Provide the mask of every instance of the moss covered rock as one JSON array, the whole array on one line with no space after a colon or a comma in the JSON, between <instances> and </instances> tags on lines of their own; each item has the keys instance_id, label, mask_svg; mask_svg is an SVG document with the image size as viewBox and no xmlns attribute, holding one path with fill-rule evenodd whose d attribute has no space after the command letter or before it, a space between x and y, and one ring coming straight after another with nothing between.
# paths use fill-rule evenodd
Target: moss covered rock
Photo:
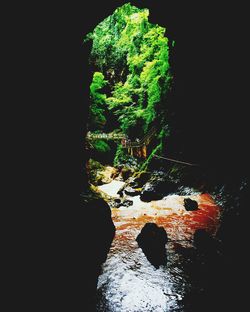
<instances>
[{"instance_id":1,"label":"moss covered rock","mask_svg":"<svg viewBox=\"0 0 250 312\"><path fill-rule=\"evenodd\" d=\"M117 169L113 167L109 166L104 166L98 162L92 159L90 159L89 164L89 175L90 183L96 186L99 185L110 183L119 173Z\"/></svg>"}]
</instances>

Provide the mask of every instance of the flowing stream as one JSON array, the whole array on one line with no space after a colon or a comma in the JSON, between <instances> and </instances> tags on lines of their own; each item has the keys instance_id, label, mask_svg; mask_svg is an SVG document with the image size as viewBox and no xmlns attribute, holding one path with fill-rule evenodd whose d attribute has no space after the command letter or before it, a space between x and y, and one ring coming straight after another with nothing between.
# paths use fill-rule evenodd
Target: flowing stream
<instances>
[{"instance_id":1,"label":"flowing stream","mask_svg":"<svg viewBox=\"0 0 250 312\"><path fill-rule=\"evenodd\" d=\"M151 312L184 311L183 304L184 295L191 286L191 282L189 277L185 272L183 268L183 260L181 255L177 251L177 247L181 246L185 248L192 247L193 236L196 229L204 229L212 235L216 233L219 224L220 216L220 207L216 205L212 197L208 194L200 194L195 192L191 195L185 196L173 195L166 196L162 200L152 201L148 203L140 201L140 196L131 197L126 195L126 198L133 201L133 205L129 207L112 208L112 218L116 228L116 234L111 247L106 261L103 265L102 272L99 277L98 286L98 300L97 311L114 312ZM158 270L149 262L135 240L141 229L148 222L154 222L159 226L163 226L167 233L169 241L166 245L167 253L167 264L160 266ZM113 197L119 198L117 192L125 183L114 179L111 183L99 186L100 190ZM198 201L199 209L195 211L186 211L183 202L186 197Z\"/></svg>"}]
</instances>

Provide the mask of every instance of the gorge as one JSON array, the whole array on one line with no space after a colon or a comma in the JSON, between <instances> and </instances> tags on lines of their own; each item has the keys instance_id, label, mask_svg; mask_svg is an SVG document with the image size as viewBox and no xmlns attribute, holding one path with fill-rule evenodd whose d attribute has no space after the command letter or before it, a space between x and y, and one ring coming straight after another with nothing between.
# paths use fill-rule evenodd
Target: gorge
<instances>
[{"instance_id":1,"label":"gorge","mask_svg":"<svg viewBox=\"0 0 250 312\"><path fill-rule=\"evenodd\" d=\"M212 29L205 30L206 39L200 38L200 43L192 39L197 33L189 17L186 21L189 28L174 28L176 12L172 11L159 13L159 8L148 1L138 4L132 2L119 6L115 3L107 16L101 14L98 22L85 37L84 44L86 51L85 105L88 113L83 126L81 148L84 152L81 158L81 204L86 220L94 220L97 238L92 240L86 255L89 259L89 274L86 282L89 286L87 311L133 312L146 311L221 311L230 297L237 303L235 287L230 287L237 279L237 275L232 268L237 262L239 231L239 210L245 204L244 195L247 185L243 161L234 163L242 149L237 141L232 148L231 141L235 132L231 127L230 107L226 113L218 103L221 92L217 96L208 83L216 87L216 78L204 59ZM139 245L136 239L146 224L155 224L165 230L168 239L165 245L166 259L159 264L153 260ZM150 140L143 140L151 133Z\"/></svg>"}]
</instances>

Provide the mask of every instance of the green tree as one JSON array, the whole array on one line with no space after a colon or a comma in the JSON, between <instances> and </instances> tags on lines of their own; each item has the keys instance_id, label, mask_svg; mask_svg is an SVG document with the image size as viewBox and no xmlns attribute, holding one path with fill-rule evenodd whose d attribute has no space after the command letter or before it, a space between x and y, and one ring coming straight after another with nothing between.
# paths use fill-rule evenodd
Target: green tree
<instances>
[{"instance_id":1,"label":"green tree","mask_svg":"<svg viewBox=\"0 0 250 312\"><path fill-rule=\"evenodd\" d=\"M168 39L165 35L166 29L158 25L151 24L148 20L149 16L149 10L136 8L128 3L116 9L113 14L108 17L97 26L92 33L88 35L86 40L93 40L92 49L90 59L92 65L96 70L90 87L91 99L91 125L94 130L103 129L108 119L117 121L121 130L130 137L144 135L155 122L163 128L167 123L167 116L166 112L167 108L167 94L170 86L171 80L169 61L169 50ZM107 84L110 91L104 95L103 89ZM165 136L169 135L169 131L166 131ZM165 137L163 132L161 138Z\"/></svg>"},{"instance_id":2,"label":"green tree","mask_svg":"<svg viewBox=\"0 0 250 312\"><path fill-rule=\"evenodd\" d=\"M104 78L103 74L99 72L95 72L93 76L93 78L92 82L90 86L90 95L91 99L90 112L90 129L93 130L103 129L107 121L104 114L106 105L106 95L102 93L103 86L104 87L107 83L107 82Z\"/></svg>"}]
</instances>

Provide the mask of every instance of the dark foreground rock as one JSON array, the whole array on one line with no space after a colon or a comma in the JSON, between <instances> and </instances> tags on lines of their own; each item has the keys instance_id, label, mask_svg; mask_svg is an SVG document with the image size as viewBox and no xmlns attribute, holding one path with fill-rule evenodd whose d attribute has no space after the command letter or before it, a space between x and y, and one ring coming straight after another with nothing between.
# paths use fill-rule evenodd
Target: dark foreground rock
<instances>
[{"instance_id":1,"label":"dark foreground rock","mask_svg":"<svg viewBox=\"0 0 250 312\"><path fill-rule=\"evenodd\" d=\"M187 211L193 211L198 210L198 205L197 201L193 200L189 198L185 198L184 201L184 206Z\"/></svg>"},{"instance_id":2,"label":"dark foreground rock","mask_svg":"<svg viewBox=\"0 0 250 312\"><path fill-rule=\"evenodd\" d=\"M80 195L80 206L82 214L83 242L83 246L78 246L83 249L84 261L84 273L82 281L84 286L84 291L89 302L83 304L87 306L88 311L95 311L96 289L97 287L98 277L100 273L102 263L106 260L115 232L115 228L111 216L111 211L108 205L104 200L90 196L84 197Z\"/></svg>"},{"instance_id":3,"label":"dark foreground rock","mask_svg":"<svg viewBox=\"0 0 250 312\"><path fill-rule=\"evenodd\" d=\"M144 227L142 228L141 233L137 236L136 241L137 241L139 246L142 250L147 258L153 266L154 265L157 269L161 265L166 264L167 259L166 250L165 246L168 240L167 234L164 228L163 227L159 227L154 223L146 223Z\"/></svg>"},{"instance_id":4,"label":"dark foreground rock","mask_svg":"<svg viewBox=\"0 0 250 312\"><path fill-rule=\"evenodd\" d=\"M197 229L194 235L194 240L193 244L197 251L201 254L205 255L207 259L211 256L214 255L216 255L218 250L220 249L220 245L218 241L216 240L203 229Z\"/></svg>"},{"instance_id":5,"label":"dark foreground rock","mask_svg":"<svg viewBox=\"0 0 250 312\"><path fill-rule=\"evenodd\" d=\"M229 272L225 265L225 258L222 256L220 248L220 243L204 229L197 229L194 235L193 246L192 248L186 248L182 247L178 248L178 252L181 253L185 260L183 268L187 275L189 275L194 287L189 288L184 296L183 301L185 307L185 311L189 312L210 311L214 311L214 302L216 302L216 307L215 311L225 311L221 307L217 309L217 303L220 302L224 304L228 299L227 296L223 299L221 298L228 283L230 289L232 286L230 282L231 277L232 263ZM235 311L238 309L228 310L226 311Z\"/></svg>"}]
</instances>

